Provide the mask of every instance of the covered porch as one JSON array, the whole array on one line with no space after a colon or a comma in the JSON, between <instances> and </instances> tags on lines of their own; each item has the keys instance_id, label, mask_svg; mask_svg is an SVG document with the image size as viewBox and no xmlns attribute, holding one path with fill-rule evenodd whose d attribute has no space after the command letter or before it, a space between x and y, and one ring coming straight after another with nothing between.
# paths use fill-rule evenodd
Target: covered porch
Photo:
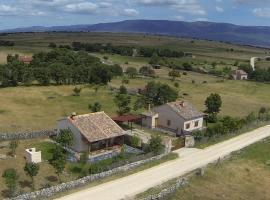
<instances>
[{"instance_id":1,"label":"covered porch","mask_svg":"<svg viewBox=\"0 0 270 200\"><path fill-rule=\"evenodd\" d=\"M115 138L110 138L102 140L91 142L86 141L88 145L88 152L91 153L97 152L103 150L101 151L106 151L115 148L121 148L124 143L124 134L123 136L113 137Z\"/></svg>"}]
</instances>

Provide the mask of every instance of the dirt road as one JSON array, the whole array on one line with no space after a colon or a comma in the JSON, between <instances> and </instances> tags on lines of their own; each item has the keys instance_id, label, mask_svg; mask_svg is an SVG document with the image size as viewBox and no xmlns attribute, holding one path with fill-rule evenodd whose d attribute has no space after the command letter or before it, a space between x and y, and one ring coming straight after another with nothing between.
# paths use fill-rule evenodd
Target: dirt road
<instances>
[{"instance_id":1,"label":"dirt road","mask_svg":"<svg viewBox=\"0 0 270 200\"><path fill-rule=\"evenodd\" d=\"M129 176L125 177L80 191L64 197L60 198L62 200L117 200L135 195L171 179L181 176L198 168L203 167L210 163L214 162L234 152L270 136L270 125L263 127L218 144L214 145L202 150L192 149L182 149L178 151L180 158L143 171Z\"/></svg>"}]
</instances>

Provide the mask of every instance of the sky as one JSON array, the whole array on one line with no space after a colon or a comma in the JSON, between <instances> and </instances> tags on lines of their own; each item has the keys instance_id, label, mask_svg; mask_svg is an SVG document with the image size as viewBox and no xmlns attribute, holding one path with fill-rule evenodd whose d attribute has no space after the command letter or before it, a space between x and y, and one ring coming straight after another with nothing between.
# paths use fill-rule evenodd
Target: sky
<instances>
[{"instance_id":1,"label":"sky","mask_svg":"<svg viewBox=\"0 0 270 200\"><path fill-rule=\"evenodd\" d=\"M4 29L31 26L52 26L82 24L91 24L107 22L112 22L124 20L141 19L159 19L168 20L191 21L201 21L222 22L245 25L270 26L270 0L0 0L0 29Z\"/></svg>"}]
</instances>

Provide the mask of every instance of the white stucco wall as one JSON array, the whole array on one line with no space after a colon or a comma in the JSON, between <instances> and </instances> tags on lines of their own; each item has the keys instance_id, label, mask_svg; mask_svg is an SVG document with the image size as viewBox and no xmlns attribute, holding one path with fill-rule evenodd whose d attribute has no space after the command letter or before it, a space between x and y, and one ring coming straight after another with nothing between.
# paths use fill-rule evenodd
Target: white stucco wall
<instances>
[{"instance_id":1,"label":"white stucco wall","mask_svg":"<svg viewBox=\"0 0 270 200\"><path fill-rule=\"evenodd\" d=\"M26 149L25 154L26 162L29 163L41 163L42 160L41 155L41 151L36 151L36 149L34 148L30 148L32 149Z\"/></svg>"},{"instance_id":2,"label":"white stucco wall","mask_svg":"<svg viewBox=\"0 0 270 200\"><path fill-rule=\"evenodd\" d=\"M149 129L155 128L155 119L158 118L158 114L157 114L153 116L145 116L142 120L142 124L144 127L151 128Z\"/></svg>"},{"instance_id":3,"label":"white stucco wall","mask_svg":"<svg viewBox=\"0 0 270 200\"><path fill-rule=\"evenodd\" d=\"M184 130L186 131L190 131L190 132L203 128L203 117L195 119L188 121L187 120L184 124ZM188 124L190 124L190 128L188 129L186 129L186 124L190 123ZM195 123L198 122L198 126L195 126Z\"/></svg>"},{"instance_id":4,"label":"white stucco wall","mask_svg":"<svg viewBox=\"0 0 270 200\"><path fill-rule=\"evenodd\" d=\"M167 104L160 106L153 109L159 116L158 121L158 125L164 127L175 130L178 130L178 133L181 133L181 130L189 131L193 131L199 129L201 129L203 126L203 117L187 121L170 108ZM188 129L186 129L185 125L188 123L190 123L190 128ZM167 123L169 119L171 123L169 127L167 124ZM198 121L198 127L195 127L195 122Z\"/></svg>"},{"instance_id":5,"label":"white stucco wall","mask_svg":"<svg viewBox=\"0 0 270 200\"><path fill-rule=\"evenodd\" d=\"M88 151L89 146L83 141L83 137L78 129L67 119L61 119L63 120L58 120L57 128L58 130L65 129L70 129L73 134L74 138L74 142L71 148L77 152L81 152Z\"/></svg>"}]
</instances>

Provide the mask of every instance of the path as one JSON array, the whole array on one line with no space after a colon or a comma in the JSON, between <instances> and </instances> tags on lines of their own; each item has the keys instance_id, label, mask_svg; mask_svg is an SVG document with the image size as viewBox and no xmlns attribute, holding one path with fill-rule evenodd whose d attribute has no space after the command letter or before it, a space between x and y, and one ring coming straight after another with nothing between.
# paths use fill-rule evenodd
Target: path
<instances>
[{"instance_id":1,"label":"path","mask_svg":"<svg viewBox=\"0 0 270 200\"><path fill-rule=\"evenodd\" d=\"M242 149L252 144L270 136L270 125L266 126L236 137L221 143L209 147L202 150L190 149L183 149L176 151L181 157L177 159L140 172L135 174L112 181L74 193L70 195L60 198L60 200L89 200L87 199L96 200L115 200L124 199L135 195L169 180L183 175L196 169L204 166L228 155L235 151Z\"/></svg>"}]
</instances>

